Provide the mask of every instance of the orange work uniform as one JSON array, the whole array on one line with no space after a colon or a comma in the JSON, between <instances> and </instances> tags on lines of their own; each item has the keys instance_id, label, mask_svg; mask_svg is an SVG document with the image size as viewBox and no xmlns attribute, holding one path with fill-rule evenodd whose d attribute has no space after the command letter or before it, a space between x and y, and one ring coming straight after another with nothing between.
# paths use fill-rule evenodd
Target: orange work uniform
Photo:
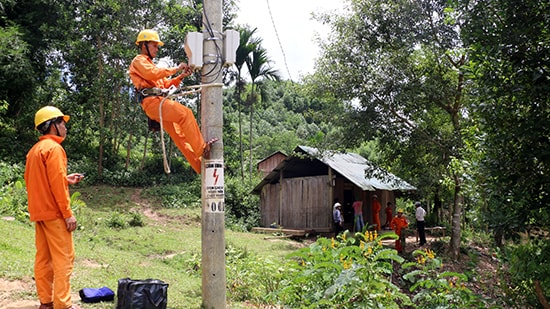
<instances>
[{"instance_id":1,"label":"orange work uniform","mask_svg":"<svg viewBox=\"0 0 550 309\"><path fill-rule=\"evenodd\" d=\"M63 137L52 135L43 135L27 154L26 167L24 176L27 188L28 200L28 208L31 222L35 222L35 240L36 250L34 272L37 291L40 302L44 304L53 302L55 309L64 309L71 306L71 296L70 277L72 273L75 253L73 243L72 233L67 230L65 219L73 216L70 206L70 198L67 177L67 159L65 151L61 145Z\"/></svg>"},{"instance_id":2,"label":"orange work uniform","mask_svg":"<svg viewBox=\"0 0 550 309\"><path fill-rule=\"evenodd\" d=\"M386 216L385 228L390 227L391 222L393 214L392 209L390 206L387 206L385 210Z\"/></svg>"},{"instance_id":3,"label":"orange work uniform","mask_svg":"<svg viewBox=\"0 0 550 309\"><path fill-rule=\"evenodd\" d=\"M165 99L162 105L162 122L163 127L167 132L193 168L197 173L201 174L201 158L206 145L193 113L189 108L173 100ZM177 77L169 80L168 77L176 73L177 68L158 68L147 55L139 54L133 60L129 69L129 74L134 85L138 91L145 88L157 88L166 89L172 86L178 87L181 82L181 78ZM141 104L142 108L148 117L160 123L160 115L159 106L164 97L159 96L150 96L143 99Z\"/></svg>"},{"instance_id":4,"label":"orange work uniform","mask_svg":"<svg viewBox=\"0 0 550 309\"><path fill-rule=\"evenodd\" d=\"M408 227L408 223L405 217L398 215L392 219L391 223L391 227L399 237L399 238L395 243L395 249L400 253L403 249L401 243L402 233L402 229Z\"/></svg>"},{"instance_id":5,"label":"orange work uniform","mask_svg":"<svg viewBox=\"0 0 550 309\"><path fill-rule=\"evenodd\" d=\"M381 227L379 213L381 209L381 206L378 200L374 198L373 203L373 224L377 225L376 226L376 230L380 231Z\"/></svg>"}]
</instances>

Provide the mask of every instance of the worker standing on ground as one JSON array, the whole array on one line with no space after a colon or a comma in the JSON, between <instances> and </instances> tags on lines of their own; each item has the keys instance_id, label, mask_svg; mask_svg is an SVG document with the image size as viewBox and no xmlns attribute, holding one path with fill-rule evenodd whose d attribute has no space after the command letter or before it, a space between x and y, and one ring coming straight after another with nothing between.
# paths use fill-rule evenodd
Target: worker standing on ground
<instances>
[{"instance_id":1,"label":"worker standing on ground","mask_svg":"<svg viewBox=\"0 0 550 309\"><path fill-rule=\"evenodd\" d=\"M353 202L352 206L354 210L354 217L356 232L362 232L364 227L364 222L362 210L363 202L358 198Z\"/></svg>"},{"instance_id":2,"label":"worker standing on ground","mask_svg":"<svg viewBox=\"0 0 550 309\"><path fill-rule=\"evenodd\" d=\"M56 108L49 105L40 109L35 115L35 128L43 134L38 141L30 150L27 155L24 177L27 189L30 220L35 223L35 240L36 250L34 270L34 275L38 296L41 304L39 309L76 309L81 307L72 305L70 279L72 273L75 254L72 233L77 228L77 221L73 215L70 205L70 196L67 184L76 184L83 178L82 174L73 174L67 175L67 159L65 151L61 145L67 134L66 122L71 118Z\"/></svg>"},{"instance_id":3,"label":"worker standing on ground","mask_svg":"<svg viewBox=\"0 0 550 309\"><path fill-rule=\"evenodd\" d=\"M161 121L164 128L196 172L201 173L201 157L210 151L211 144L217 141L217 137L205 143L192 110L174 100L166 99L162 104L162 116L159 110L159 105L166 95L166 90L172 86L179 87L182 79L192 74L192 70L187 64L181 63L178 67L166 68L157 67L152 61L157 55L159 48L164 45L156 31L149 29L145 29L140 32L135 43L138 47L139 53L133 60L129 69L129 75L140 97L141 107L149 118L157 122ZM181 71L178 76L171 79L167 78Z\"/></svg>"},{"instance_id":4,"label":"worker standing on ground","mask_svg":"<svg viewBox=\"0 0 550 309\"><path fill-rule=\"evenodd\" d=\"M333 212L333 222L334 224L335 238L343 229L344 220L342 212L342 206L339 202L339 201L338 197L334 199Z\"/></svg>"},{"instance_id":5,"label":"worker standing on ground","mask_svg":"<svg viewBox=\"0 0 550 309\"><path fill-rule=\"evenodd\" d=\"M425 223L425 219L426 211L422 208L421 203L417 201L415 204L416 207L415 218L416 216L417 230L420 241L419 245L422 246L426 244Z\"/></svg>"},{"instance_id":6,"label":"worker standing on ground","mask_svg":"<svg viewBox=\"0 0 550 309\"><path fill-rule=\"evenodd\" d=\"M376 194L374 194L373 197L372 207L373 215L373 224L376 225L375 228L375 230L380 231L381 227L379 214L381 209L381 207L380 203Z\"/></svg>"},{"instance_id":7,"label":"worker standing on ground","mask_svg":"<svg viewBox=\"0 0 550 309\"><path fill-rule=\"evenodd\" d=\"M395 244L395 248L400 254L403 250L402 240L403 242L404 240L404 231L403 231L407 226L408 228L408 223L407 219L403 215L403 209L398 209L397 214L392 220L391 223L391 227L399 237L396 241Z\"/></svg>"}]
</instances>

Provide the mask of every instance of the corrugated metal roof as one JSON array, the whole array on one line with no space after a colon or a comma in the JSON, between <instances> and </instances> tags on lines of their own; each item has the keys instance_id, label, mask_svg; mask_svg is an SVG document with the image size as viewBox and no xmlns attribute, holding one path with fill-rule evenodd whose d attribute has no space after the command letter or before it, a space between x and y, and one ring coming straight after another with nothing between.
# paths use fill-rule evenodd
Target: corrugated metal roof
<instances>
[{"instance_id":1,"label":"corrugated metal roof","mask_svg":"<svg viewBox=\"0 0 550 309\"><path fill-rule=\"evenodd\" d=\"M358 154L352 153L344 153L328 151L321 153L318 149L306 146L298 146L297 148L314 157L320 160L362 189L370 191L381 190L399 190L403 191L416 190L416 188L393 174L375 165Z\"/></svg>"}]
</instances>

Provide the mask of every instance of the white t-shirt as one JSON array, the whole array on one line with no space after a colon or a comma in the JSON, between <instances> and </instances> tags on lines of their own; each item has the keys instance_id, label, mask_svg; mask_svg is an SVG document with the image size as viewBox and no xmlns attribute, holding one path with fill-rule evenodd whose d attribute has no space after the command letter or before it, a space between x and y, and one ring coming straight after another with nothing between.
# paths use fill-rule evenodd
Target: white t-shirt
<instances>
[{"instance_id":1,"label":"white t-shirt","mask_svg":"<svg viewBox=\"0 0 550 309\"><path fill-rule=\"evenodd\" d=\"M424 218L426 214L426 211L421 207L417 207L416 210L416 217L417 221L424 221Z\"/></svg>"}]
</instances>

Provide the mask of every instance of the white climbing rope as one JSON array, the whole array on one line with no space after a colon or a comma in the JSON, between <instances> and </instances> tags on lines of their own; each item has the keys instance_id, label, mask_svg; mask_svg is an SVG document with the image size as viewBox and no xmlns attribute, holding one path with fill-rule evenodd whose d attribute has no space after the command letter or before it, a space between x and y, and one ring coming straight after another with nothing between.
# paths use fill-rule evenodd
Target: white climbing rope
<instances>
[{"instance_id":1,"label":"white climbing rope","mask_svg":"<svg viewBox=\"0 0 550 309\"><path fill-rule=\"evenodd\" d=\"M163 121L162 110L162 106L166 99L172 99L177 97L181 97L202 91L203 86L204 87L223 86L223 83L212 83L208 84L204 84L187 86L179 88L172 86L166 90L167 94L162 100L159 105L159 113L160 133L162 148L163 160L164 170L166 174L170 174L171 172L169 164L167 159L164 138ZM192 89L184 92L178 92L182 89Z\"/></svg>"}]
</instances>

